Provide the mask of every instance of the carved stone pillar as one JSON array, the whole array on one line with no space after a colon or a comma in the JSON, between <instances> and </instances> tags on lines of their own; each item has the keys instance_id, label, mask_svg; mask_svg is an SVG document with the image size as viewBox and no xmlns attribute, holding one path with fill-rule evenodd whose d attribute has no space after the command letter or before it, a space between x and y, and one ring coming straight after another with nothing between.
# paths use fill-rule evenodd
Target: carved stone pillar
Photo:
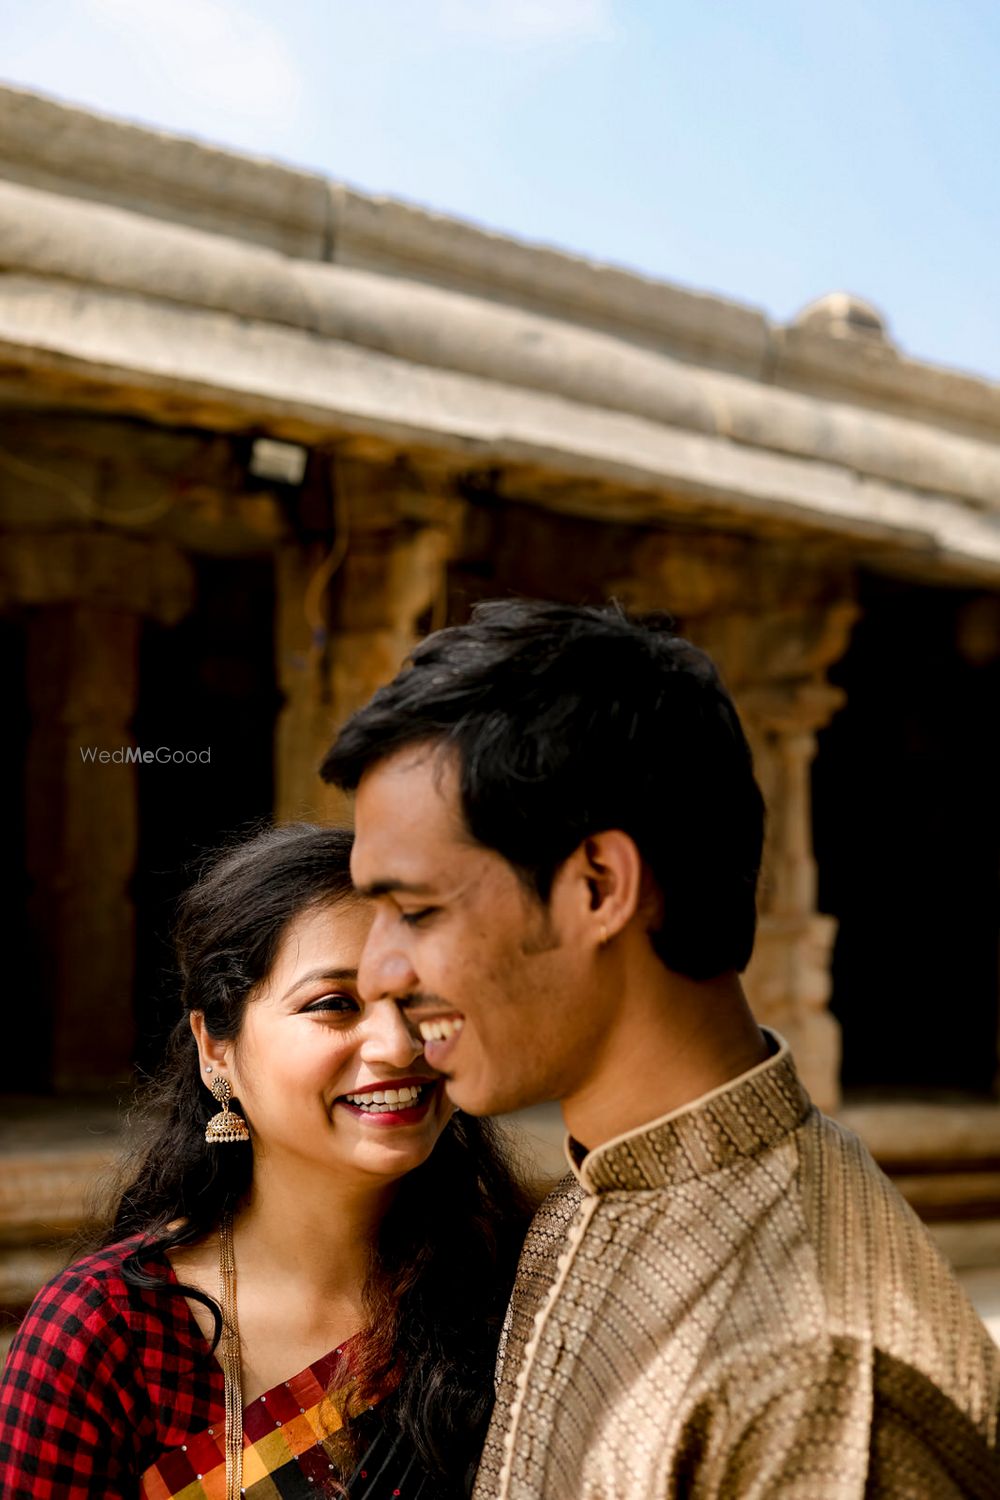
<instances>
[{"instance_id":1,"label":"carved stone pillar","mask_svg":"<svg viewBox=\"0 0 1000 1500\"><path fill-rule=\"evenodd\" d=\"M822 1109L834 1109L839 1101L840 1034L838 1024L827 1008L830 992L830 959L835 930L834 919L816 912L816 871L813 857L810 772L818 732L842 703L842 693L825 681L825 670L843 654L857 613L848 573L835 557L804 557L801 549L721 537L647 536L636 550L632 575L619 585L621 596L640 608L664 607L677 615L683 632L713 656L737 705L754 754L755 767L769 813L760 893L757 943L744 983L756 1015L788 1038L806 1086Z\"/></svg>"},{"instance_id":2,"label":"carved stone pillar","mask_svg":"<svg viewBox=\"0 0 1000 1500\"><path fill-rule=\"evenodd\" d=\"M26 859L31 885L28 908L47 1038L35 1031L35 1044L49 1046L51 1083L58 1090L86 1090L126 1076L134 1042L132 1008L134 917L129 887L137 843L137 775L130 726L137 698L139 639L143 614L172 624L189 608L191 583L185 560L169 546L110 535L81 533L25 534L5 538L0 583L0 605L23 614L26 627L29 706L32 720L25 771Z\"/></svg>"},{"instance_id":3,"label":"carved stone pillar","mask_svg":"<svg viewBox=\"0 0 1000 1500\"><path fill-rule=\"evenodd\" d=\"M317 770L339 726L396 672L423 629L443 622L447 563L456 524L458 501L422 489L408 476L391 469L341 461L336 468L337 530L332 546L289 545L279 554L277 624L279 679L286 700L276 730L276 818L316 817L332 823L351 820L350 799L320 781Z\"/></svg>"},{"instance_id":4,"label":"carved stone pillar","mask_svg":"<svg viewBox=\"0 0 1000 1500\"><path fill-rule=\"evenodd\" d=\"M709 623L695 636L717 659L732 691L754 753L755 765L769 813L759 904L758 934L754 955L745 977L747 994L759 1019L774 1026L790 1043L804 1081L819 1106L830 1111L839 1103L840 1030L828 1007L835 920L816 911L816 868L813 856L810 766L816 751L816 735L841 705L844 695L825 681L824 670L844 652L857 609L849 599L782 607L753 617L740 614Z\"/></svg>"},{"instance_id":5,"label":"carved stone pillar","mask_svg":"<svg viewBox=\"0 0 1000 1500\"><path fill-rule=\"evenodd\" d=\"M839 1104L840 1027L829 1011L831 953L837 925L833 918L816 911L816 869L812 849L810 767L816 751L816 733L842 704L842 694L825 684L808 684L747 689L737 700L753 745L760 779L767 787L769 822L759 906L758 934L753 959L745 977L748 996L759 1018L783 1033L791 1045L801 1073L817 1104L829 1112Z\"/></svg>"}]
</instances>

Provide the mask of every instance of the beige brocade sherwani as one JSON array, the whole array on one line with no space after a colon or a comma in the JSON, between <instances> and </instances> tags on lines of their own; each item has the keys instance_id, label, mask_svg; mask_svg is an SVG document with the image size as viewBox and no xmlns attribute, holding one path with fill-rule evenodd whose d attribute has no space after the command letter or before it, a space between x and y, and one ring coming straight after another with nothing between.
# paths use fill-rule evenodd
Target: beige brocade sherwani
<instances>
[{"instance_id":1,"label":"beige brocade sherwani","mask_svg":"<svg viewBox=\"0 0 1000 1500\"><path fill-rule=\"evenodd\" d=\"M785 1045L773 1037L776 1054L750 1072L690 1106L590 1152L542 1205L526 1241L511 1307L495 1407L473 1500L653 1500L660 1497L843 1500L890 1496L897 1500L1000 1500L997 1442L1000 1353L919 1221L852 1134L812 1108Z\"/></svg>"}]
</instances>

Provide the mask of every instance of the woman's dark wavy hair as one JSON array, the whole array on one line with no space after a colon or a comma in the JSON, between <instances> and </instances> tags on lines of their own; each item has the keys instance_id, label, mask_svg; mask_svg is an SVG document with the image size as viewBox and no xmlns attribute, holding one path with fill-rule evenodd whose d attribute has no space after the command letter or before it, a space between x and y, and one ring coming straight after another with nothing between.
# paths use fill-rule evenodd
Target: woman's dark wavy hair
<instances>
[{"instance_id":1,"label":"woman's dark wavy hair","mask_svg":"<svg viewBox=\"0 0 1000 1500\"><path fill-rule=\"evenodd\" d=\"M212 1311L218 1340L222 1315L213 1298L195 1288L166 1281L153 1268L163 1254L214 1233L224 1215L236 1210L250 1190L253 1146L210 1146L204 1139L206 1121L219 1109L202 1080L189 1013L201 1010L209 1035L218 1040L236 1040L254 987L267 977L288 924L309 908L357 899L348 874L352 835L348 830L299 824L266 829L215 856L182 901L175 935L183 1012L170 1039L167 1058L132 1119L139 1140L119 1174L108 1213L88 1238L95 1249L141 1234L141 1244L125 1261L125 1276L133 1285L197 1299ZM456 1114L426 1162L405 1177L378 1234L364 1295L370 1317L345 1418L348 1435L355 1417L404 1371L387 1407L395 1424L449 1491L463 1488L482 1447L493 1397L493 1368L503 1317L532 1206L529 1194L512 1168L493 1122Z\"/></svg>"},{"instance_id":2,"label":"woman's dark wavy hair","mask_svg":"<svg viewBox=\"0 0 1000 1500\"><path fill-rule=\"evenodd\" d=\"M662 896L662 921L649 938L665 966L699 981L747 967L756 925L755 895L763 844L764 810L749 747L732 702L708 656L677 635L665 613L630 617L618 606L592 607L513 599L480 603L468 623L436 631L413 649L407 666L346 723L320 769L323 778L353 791L369 768L406 746L435 743L457 753L464 818L472 838L505 857L540 901L547 902L556 871L586 837L616 828L631 835Z\"/></svg>"}]
</instances>

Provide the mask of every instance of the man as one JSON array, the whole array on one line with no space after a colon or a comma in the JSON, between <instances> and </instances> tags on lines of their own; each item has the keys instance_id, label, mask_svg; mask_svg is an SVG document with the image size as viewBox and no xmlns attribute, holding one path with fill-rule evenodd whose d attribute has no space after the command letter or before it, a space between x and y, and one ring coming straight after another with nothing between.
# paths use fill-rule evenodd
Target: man
<instances>
[{"instance_id":1,"label":"man","mask_svg":"<svg viewBox=\"0 0 1000 1500\"><path fill-rule=\"evenodd\" d=\"M470 624L434 633L413 652L410 665L347 724L323 765L323 776L357 792L354 879L378 907L359 973L363 993L396 996L418 1027L456 1105L475 1114L500 1113L555 1097L563 1108L571 1173L540 1209L520 1261L494 1415L475 1490L477 1500L649 1500L653 1497L999 1497L1000 1357L931 1239L855 1138L812 1108L783 1042L756 1027L738 980L752 949L764 813L739 719L710 662L658 618L632 622L619 611L500 601L478 608Z\"/></svg>"}]
</instances>

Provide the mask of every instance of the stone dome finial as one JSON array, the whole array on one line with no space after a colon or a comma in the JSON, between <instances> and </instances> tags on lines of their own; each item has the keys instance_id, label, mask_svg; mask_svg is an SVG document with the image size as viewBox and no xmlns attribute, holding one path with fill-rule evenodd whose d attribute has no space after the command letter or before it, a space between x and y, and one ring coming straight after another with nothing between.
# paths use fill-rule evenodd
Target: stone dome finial
<instances>
[{"instance_id":1,"label":"stone dome finial","mask_svg":"<svg viewBox=\"0 0 1000 1500\"><path fill-rule=\"evenodd\" d=\"M835 291L821 297L806 306L793 320L793 327L842 339L860 339L876 341L887 345L891 343L885 318L872 304L848 292Z\"/></svg>"}]
</instances>

